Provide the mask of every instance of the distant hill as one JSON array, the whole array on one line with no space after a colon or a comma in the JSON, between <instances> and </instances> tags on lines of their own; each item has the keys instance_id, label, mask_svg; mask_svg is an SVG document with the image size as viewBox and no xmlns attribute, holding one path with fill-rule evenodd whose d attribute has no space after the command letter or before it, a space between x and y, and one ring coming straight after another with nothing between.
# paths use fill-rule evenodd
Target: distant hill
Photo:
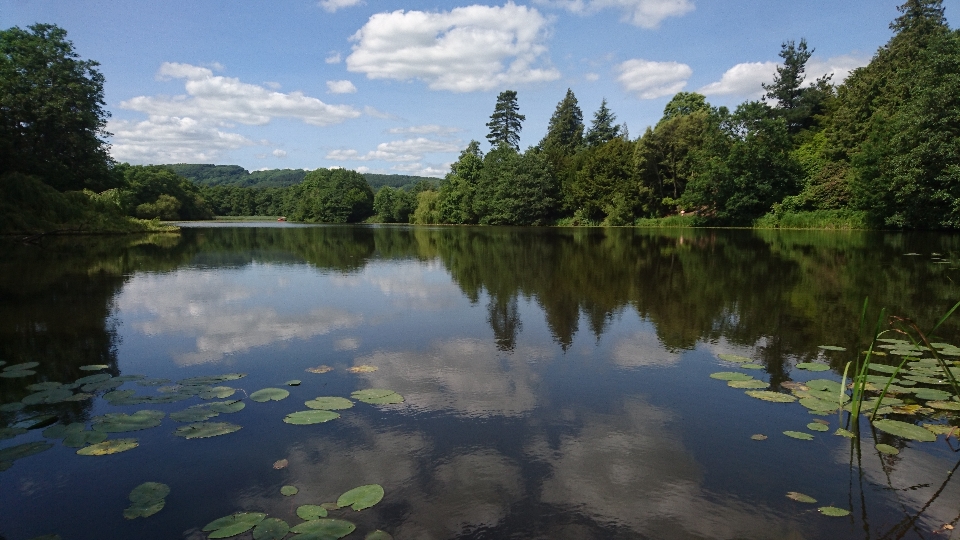
<instances>
[{"instance_id":1,"label":"distant hill","mask_svg":"<svg viewBox=\"0 0 960 540\"><path fill-rule=\"evenodd\" d=\"M273 187L286 187L300 183L308 171L301 169L276 169L251 172L236 165L190 164L173 164L165 166L177 174L201 186L229 186L262 188ZM436 178L402 175L364 173L363 175L374 191L384 186L409 189L421 181L426 181L435 187L438 183Z\"/></svg>"}]
</instances>

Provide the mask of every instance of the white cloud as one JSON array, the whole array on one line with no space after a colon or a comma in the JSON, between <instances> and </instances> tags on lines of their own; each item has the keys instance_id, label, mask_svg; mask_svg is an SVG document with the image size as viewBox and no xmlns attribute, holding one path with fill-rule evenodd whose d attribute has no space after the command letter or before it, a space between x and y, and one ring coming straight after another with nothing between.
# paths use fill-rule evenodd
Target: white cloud
<instances>
[{"instance_id":1,"label":"white cloud","mask_svg":"<svg viewBox=\"0 0 960 540\"><path fill-rule=\"evenodd\" d=\"M362 0L323 0L318 4L327 11L333 13L342 8L350 7L361 4Z\"/></svg>"},{"instance_id":2,"label":"white cloud","mask_svg":"<svg viewBox=\"0 0 960 540\"><path fill-rule=\"evenodd\" d=\"M139 122L123 121L109 121L108 130L113 134L110 154L118 161L136 163L154 163L213 162L226 151L257 144L239 134L225 132L190 118L159 116L152 116L147 120Z\"/></svg>"},{"instance_id":3,"label":"white cloud","mask_svg":"<svg viewBox=\"0 0 960 540\"><path fill-rule=\"evenodd\" d=\"M760 97L764 92L760 84L772 82L778 63L768 62L743 63L738 64L727 70L722 76L720 80L709 84L699 89L698 92L705 95L734 95L746 97Z\"/></svg>"},{"instance_id":4,"label":"white cloud","mask_svg":"<svg viewBox=\"0 0 960 540\"><path fill-rule=\"evenodd\" d=\"M561 75L555 68L535 66L548 50L545 44L548 22L537 10L509 2L502 7L477 5L456 8L448 12L399 11L375 14L350 39L355 42L353 51L346 59L348 70L366 74L369 79L424 80L430 89L463 92L491 90L511 85L557 80Z\"/></svg>"},{"instance_id":5,"label":"white cloud","mask_svg":"<svg viewBox=\"0 0 960 540\"><path fill-rule=\"evenodd\" d=\"M371 106L364 106L364 114L377 118L384 119L398 119L395 115L377 110L377 109Z\"/></svg>"},{"instance_id":6,"label":"white cloud","mask_svg":"<svg viewBox=\"0 0 960 540\"><path fill-rule=\"evenodd\" d=\"M336 94L357 93L357 88L350 80L338 80L336 81L327 81L327 86L330 93Z\"/></svg>"},{"instance_id":7,"label":"white cloud","mask_svg":"<svg viewBox=\"0 0 960 540\"><path fill-rule=\"evenodd\" d=\"M456 127L442 126L434 124L415 126L390 128L387 133L394 134L414 134L425 135L429 134L436 135L448 135L464 131L461 129Z\"/></svg>"},{"instance_id":8,"label":"white cloud","mask_svg":"<svg viewBox=\"0 0 960 540\"><path fill-rule=\"evenodd\" d=\"M599 74L595 73L588 73L584 76L586 80L592 82L598 81L600 77Z\"/></svg>"},{"instance_id":9,"label":"white cloud","mask_svg":"<svg viewBox=\"0 0 960 540\"><path fill-rule=\"evenodd\" d=\"M618 80L626 91L637 94L640 99L653 99L674 94L682 90L693 71L688 65L675 62L658 62L639 59L632 59L621 63L618 67L619 75Z\"/></svg>"},{"instance_id":10,"label":"white cloud","mask_svg":"<svg viewBox=\"0 0 960 540\"><path fill-rule=\"evenodd\" d=\"M272 155L278 158L284 158L287 156L287 152L281 149L277 149L273 150Z\"/></svg>"},{"instance_id":11,"label":"white cloud","mask_svg":"<svg viewBox=\"0 0 960 540\"><path fill-rule=\"evenodd\" d=\"M461 145L448 142L437 141L421 137L417 138L380 143L375 150L370 151L363 155L352 149L333 150L326 155L327 160L348 161L357 160L361 161L378 160L396 162L412 162L421 160L426 153L443 153L458 152L462 150Z\"/></svg>"},{"instance_id":12,"label":"white cloud","mask_svg":"<svg viewBox=\"0 0 960 540\"><path fill-rule=\"evenodd\" d=\"M622 13L621 20L640 27L649 29L657 28L662 21L669 17L680 17L694 10L695 6L691 0L534 0L538 4L561 8L576 13L594 13L606 8L619 9Z\"/></svg>"},{"instance_id":13,"label":"white cloud","mask_svg":"<svg viewBox=\"0 0 960 540\"><path fill-rule=\"evenodd\" d=\"M330 64L336 64L341 62L341 56L339 52L332 52L331 55L325 58L325 63Z\"/></svg>"},{"instance_id":14,"label":"white cloud","mask_svg":"<svg viewBox=\"0 0 960 540\"><path fill-rule=\"evenodd\" d=\"M166 62L162 65L158 73L160 79L186 79L185 88L187 94L173 97L161 96L140 96L120 103L122 108L159 116L189 117L201 121L235 122L251 125L263 125L275 117L295 118L312 125L323 126L340 123L348 119L360 116L360 112L347 105L330 105L300 92L283 93L269 90L261 86L242 82L238 79L213 75L210 69L184 64Z\"/></svg>"},{"instance_id":15,"label":"white cloud","mask_svg":"<svg viewBox=\"0 0 960 540\"><path fill-rule=\"evenodd\" d=\"M832 75L831 83L835 84L839 84L843 82L853 70L859 67L866 66L870 61L869 57L850 55L843 55L822 60L816 57L811 57L804 68L807 75L805 84L812 84L816 79L828 74Z\"/></svg>"},{"instance_id":16,"label":"white cloud","mask_svg":"<svg viewBox=\"0 0 960 540\"><path fill-rule=\"evenodd\" d=\"M451 163L441 164L406 163L392 166L391 170L414 176L433 177L440 178L450 171L450 167Z\"/></svg>"},{"instance_id":17,"label":"white cloud","mask_svg":"<svg viewBox=\"0 0 960 540\"><path fill-rule=\"evenodd\" d=\"M272 90L279 90L281 87L280 83L271 81L266 81L262 84L268 88Z\"/></svg>"}]
</instances>

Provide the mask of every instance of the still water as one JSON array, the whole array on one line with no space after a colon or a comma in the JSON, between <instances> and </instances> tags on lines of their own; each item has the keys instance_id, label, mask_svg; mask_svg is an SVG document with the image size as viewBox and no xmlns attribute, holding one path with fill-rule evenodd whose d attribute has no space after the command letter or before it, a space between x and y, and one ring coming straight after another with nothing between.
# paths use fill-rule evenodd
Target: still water
<instances>
[{"instance_id":1,"label":"still water","mask_svg":"<svg viewBox=\"0 0 960 540\"><path fill-rule=\"evenodd\" d=\"M57 533L64 539L206 539L205 524L237 511L262 512L297 526L299 505L329 503L353 487L379 483L386 495L373 508L332 510L329 517L352 521L358 539L379 528L398 539L721 539L951 538L960 514L957 439L920 443L874 431L863 421L859 445L832 433L847 415L813 416L800 404L758 401L709 374L740 370L787 394L791 381L840 380L845 363L853 359L864 298L872 326L882 306L929 329L960 297L960 238L946 235L703 230L557 229L192 225L175 235L49 239L38 245L2 244L0 262L0 362L39 362L34 374L0 379L0 404L13 404L36 392L38 382L70 383L95 373L135 377L70 401L5 407L0 428L23 426L39 415L54 415L56 424L90 423L103 414L156 410L166 414L156 428L109 434L110 439L136 438L138 447L114 455L82 456L45 428L7 431L0 449L47 441L50 449L9 462L0 474L0 540L21 540ZM244 377L215 384L237 390L225 400L243 399L244 409L208 420L242 426L237 432L209 438L187 439L173 435L184 424L168 415L206 401L193 395L173 403L113 404L102 396L115 389L161 397L185 378L243 372ZM404 398L400 404L372 405L358 401L333 421L293 426L282 420L318 396L341 396L371 388L392 390ZM148 518L124 519L130 490L148 480L170 486L163 509ZM938 329L938 339L960 345L960 315ZM286 399L258 403L248 396L267 386L290 391ZM717 355L748 356L763 369L745 370ZM828 517L817 511L826 505L848 510L846 517ZM800 362L822 363L831 369L812 373L795 367ZM898 447L895 457L876 452L876 441ZM783 436L785 430L810 431L813 441ZM815 505L788 499L788 491L817 498ZM805 427L817 418L830 431L814 432ZM849 353L825 351L819 345L843 346ZM281 495L283 485L299 488L293 496ZM960 424L945 413L936 422Z\"/></svg>"}]
</instances>

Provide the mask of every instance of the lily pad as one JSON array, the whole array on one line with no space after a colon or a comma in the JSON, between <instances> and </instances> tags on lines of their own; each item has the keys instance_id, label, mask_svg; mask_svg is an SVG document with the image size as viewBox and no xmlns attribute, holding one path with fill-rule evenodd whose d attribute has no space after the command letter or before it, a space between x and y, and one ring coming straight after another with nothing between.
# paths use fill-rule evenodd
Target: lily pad
<instances>
[{"instance_id":1,"label":"lily pad","mask_svg":"<svg viewBox=\"0 0 960 540\"><path fill-rule=\"evenodd\" d=\"M269 401L279 401L289 396L289 391L277 388L265 388L254 392L250 395L250 399L256 402L261 403Z\"/></svg>"},{"instance_id":2,"label":"lily pad","mask_svg":"<svg viewBox=\"0 0 960 540\"><path fill-rule=\"evenodd\" d=\"M760 364L752 363L745 363L740 365L741 369L759 370L764 369L764 366Z\"/></svg>"},{"instance_id":3,"label":"lily pad","mask_svg":"<svg viewBox=\"0 0 960 540\"><path fill-rule=\"evenodd\" d=\"M149 387L161 386L170 382L172 382L169 379L156 378L152 379L143 379L139 380L136 384L140 386Z\"/></svg>"},{"instance_id":4,"label":"lily pad","mask_svg":"<svg viewBox=\"0 0 960 540\"><path fill-rule=\"evenodd\" d=\"M130 520L140 517L149 517L155 514L164 508L165 504L165 499L160 499L147 504L134 504L123 510L123 514L124 518Z\"/></svg>"},{"instance_id":5,"label":"lily pad","mask_svg":"<svg viewBox=\"0 0 960 540\"><path fill-rule=\"evenodd\" d=\"M39 362L24 362L26 363L12 364L14 365L5 366L3 369L4 372L15 371L30 370L39 366Z\"/></svg>"},{"instance_id":6,"label":"lily pad","mask_svg":"<svg viewBox=\"0 0 960 540\"><path fill-rule=\"evenodd\" d=\"M108 373L102 373L98 374L90 375L79 378L74 382L82 386L82 385L102 382L111 379L112 375Z\"/></svg>"},{"instance_id":7,"label":"lily pad","mask_svg":"<svg viewBox=\"0 0 960 540\"><path fill-rule=\"evenodd\" d=\"M891 455L896 455L900 453L899 449L890 445L881 443L874 446L880 452L884 454Z\"/></svg>"},{"instance_id":8,"label":"lily pad","mask_svg":"<svg viewBox=\"0 0 960 540\"><path fill-rule=\"evenodd\" d=\"M191 423L201 422L220 415L220 413L209 409L203 405L195 405L183 410L171 413L170 417L173 421Z\"/></svg>"},{"instance_id":9,"label":"lily pad","mask_svg":"<svg viewBox=\"0 0 960 540\"><path fill-rule=\"evenodd\" d=\"M351 408L355 405L350 400L340 397L318 397L304 403L309 408L319 410L342 410Z\"/></svg>"},{"instance_id":10,"label":"lily pad","mask_svg":"<svg viewBox=\"0 0 960 540\"><path fill-rule=\"evenodd\" d=\"M41 433L44 437L52 439L62 439L72 433L78 433L84 430L84 423L75 422L70 424L59 424L48 427Z\"/></svg>"},{"instance_id":11,"label":"lily pad","mask_svg":"<svg viewBox=\"0 0 960 540\"><path fill-rule=\"evenodd\" d=\"M286 459L282 459L277 461L273 464L273 468L277 470L283 469L287 467L289 463L290 462Z\"/></svg>"},{"instance_id":12,"label":"lily pad","mask_svg":"<svg viewBox=\"0 0 960 540\"><path fill-rule=\"evenodd\" d=\"M306 521L315 520L323 517L327 517L328 513L328 510L318 505L302 505L297 508L296 512L297 516Z\"/></svg>"},{"instance_id":13,"label":"lily pad","mask_svg":"<svg viewBox=\"0 0 960 540\"><path fill-rule=\"evenodd\" d=\"M37 441L0 449L0 462L10 462L45 451L53 447L53 444L43 441Z\"/></svg>"},{"instance_id":14,"label":"lily pad","mask_svg":"<svg viewBox=\"0 0 960 540\"><path fill-rule=\"evenodd\" d=\"M951 436L956 438L960 438L960 428L955 426L939 424L923 424L922 427L930 431L936 435L944 435L949 438Z\"/></svg>"},{"instance_id":15,"label":"lily pad","mask_svg":"<svg viewBox=\"0 0 960 540\"><path fill-rule=\"evenodd\" d=\"M28 430L23 428L0 428L0 440L10 439L28 432Z\"/></svg>"},{"instance_id":16,"label":"lily pad","mask_svg":"<svg viewBox=\"0 0 960 540\"><path fill-rule=\"evenodd\" d=\"M364 538L364 540L393 540L392 535L381 530L377 530L367 534Z\"/></svg>"},{"instance_id":17,"label":"lily pad","mask_svg":"<svg viewBox=\"0 0 960 540\"><path fill-rule=\"evenodd\" d=\"M81 387L81 390L85 392L95 392L105 390L112 390L118 388L124 384L124 381L110 380L86 384Z\"/></svg>"},{"instance_id":18,"label":"lily pad","mask_svg":"<svg viewBox=\"0 0 960 540\"><path fill-rule=\"evenodd\" d=\"M795 367L799 369L814 372L818 372L827 371L830 369L829 366L823 364L808 362L797 363Z\"/></svg>"},{"instance_id":19,"label":"lily pad","mask_svg":"<svg viewBox=\"0 0 960 540\"><path fill-rule=\"evenodd\" d=\"M215 520L203 527L202 531L211 533L207 538L214 539L227 538L241 534L253 528L266 518L266 514L262 513L246 512L241 512Z\"/></svg>"},{"instance_id":20,"label":"lily pad","mask_svg":"<svg viewBox=\"0 0 960 540\"><path fill-rule=\"evenodd\" d=\"M235 388L223 386L217 386L215 387L207 388L199 392L198 396L202 399L206 400L213 399L223 399L231 396L236 392Z\"/></svg>"},{"instance_id":21,"label":"lily pad","mask_svg":"<svg viewBox=\"0 0 960 540\"><path fill-rule=\"evenodd\" d=\"M93 430L109 433L131 432L159 426L165 414L161 411L153 410L142 410L130 415L122 413L111 413L100 416L94 417L92 421Z\"/></svg>"},{"instance_id":22,"label":"lily pad","mask_svg":"<svg viewBox=\"0 0 960 540\"><path fill-rule=\"evenodd\" d=\"M830 392L839 395L841 387L841 383L826 379L815 379L804 383L808 388L812 390Z\"/></svg>"},{"instance_id":23,"label":"lily pad","mask_svg":"<svg viewBox=\"0 0 960 540\"><path fill-rule=\"evenodd\" d=\"M917 398L925 400L935 400L937 401L949 399L953 394L945 391L934 389L922 388L917 390L914 394Z\"/></svg>"},{"instance_id":24,"label":"lily pad","mask_svg":"<svg viewBox=\"0 0 960 540\"><path fill-rule=\"evenodd\" d=\"M7 403L0 406L0 412L16 412L23 409L26 405L21 402L16 402L12 403Z\"/></svg>"},{"instance_id":25,"label":"lily pad","mask_svg":"<svg viewBox=\"0 0 960 540\"><path fill-rule=\"evenodd\" d=\"M308 368L305 371L318 374L323 374L334 370L332 367L325 365L320 365L320 366Z\"/></svg>"},{"instance_id":26,"label":"lily pad","mask_svg":"<svg viewBox=\"0 0 960 540\"><path fill-rule=\"evenodd\" d=\"M803 503L816 504L817 500L809 496L799 492L789 492L785 495L790 499L799 502Z\"/></svg>"},{"instance_id":27,"label":"lily pad","mask_svg":"<svg viewBox=\"0 0 960 540\"><path fill-rule=\"evenodd\" d=\"M135 391L133 390L114 390L103 395L103 399L112 405L118 406L123 405L141 404L152 400L146 396L136 396Z\"/></svg>"},{"instance_id":28,"label":"lily pad","mask_svg":"<svg viewBox=\"0 0 960 540\"><path fill-rule=\"evenodd\" d=\"M848 438L855 438L856 436L854 433L848 430L842 428L838 428L833 434L838 436L842 436Z\"/></svg>"},{"instance_id":29,"label":"lily pad","mask_svg":"<svg viewBox=\"0 0 960 540\"><path fill-rule=\"evenodd\" d=\"M22 378L37 374L32 370L16 370L14 371L6 371L0 372L0 378Z\"/></svg>"},{"instance_id":30,"label":"lily pad","mask_svg":"<svg viewBox=\"0 0 960 540\"><path fill-rule=\"evenodd\" d=\"M899 369L895 366L891 366L882 364L871 363L868 367L870 370L882 373L892 374L896 373Z\"/></svg>"},{"instance_id":31,"label":"lily pad","mask_svg":"<svg viewBox=\"0 0 960 540\"><path fill-rule=\"evenodd\" d=\"M831 506L817 508L819 512L827 516L836 517L843 517L849 515L850 511L843 509Z\"/></svg>"},{"instance_id":32,"label":"lily pad","mask_svg":"<svg viewBox=\"0 0 960 540\"><path fill-rule=\"evenodd\" d=\"M754 379L750 380L742 381L738 380L728 381L727 384L729 387L741 389L765 389L769 387L769 383L759 380Z\"/></svg>"},{"instance_id":33,"label":"lily pad","mask_svg":"<svg viewBox=\"0 0 960 540\"><path fill-rule=\"evenodd\" d=\"M876 428L887 433L905 438L922 442L932 442L936 440L936 436L928 430L916 425L900 421L887 419L876 420L872 423Z\"/></svg>"},{"instance_id":34,"label":"lily pad","mask_svg":"<svg viewBox=\"0 0 960 540\"><path fill-rule=\"evenodd\" d=\"M799 400L799 403L803 406L814 411L831 412L840 408L840 404L837 402L832 402L812 397L807 397Z\"/></svg>"},{"instance_id":35,"label":"lily pad","mask_svg":"<svg viewBox=\"0 0 960 540\"><path fill-rule=\"evenodd\" d=\"M148 517L160 511L164 506L165 502L164 500L171 490L168 485L156 482L146 482L134 488L130 493L128 498L132 502L131 506L124 510L124 517L127 519L134 519L138 517Z\"/></svg>"},{"instance_id":36,"label":"lily pad","mask_svg":"<svg viewBox=\"0 0 960 540\"><path fill-rule=\"evenodd\" d=\"M69 433L63 438L63 445L72 448L81 448L90 445L102 443L107 440L107 433L92 430L90 431L81 431Z\"/></svg>"},{"instance_id":37,"label":"lily pad","mask_svg":"<svg viewBox=\"0 0 960 540\"><path fill-rule=\"evenodd\" d=\"M285 385L294 387L299 386L300 386L302 380L298 380L294 379L296 380L290 380L286 382L285 381Z\"/></svg>"},{"instance_id":38,"label":"lily pad","mask_svg":"<svg viewBox=\"0 0 960 540\"><path fill-rule=\"evenodd\" d=\"M761 434L755 434L750 436L751 439L757 441L763 441L768 439L768 436Z\"/></svg>"},{"instance_id":39,"label":"lily pad","mask_svg":"<svg viewBox=\"0 0 960 540\"><path fill-rule=\"evenodd\" d=\"M321 518L304 522L292 528L290 532L298 533L297 540L315 540L338 539L346 536L353 532L356 528L354 524L348 521L336 519Z\"/></svg>"},{"instance_id":40,"label":"lily pad","mask_svg":"<svg viewBox=\"0 0 960 540\"><path fill-rule=\"evenodd\" d=\"M377 371L379 367L368 365L362 365L353 367L347 369L348 372L353 373L368 373Z\"/></svg>"},{"instance_id":41,"label":"lily pad","mask_svg":"<svg viewBox=\"0 0 960 540\"><path fill-rule=\"evenodd\" d=\"M353 510L358 511L374 506L382 500L384 493L382 486L375 484L370 484L351 489L340 496L337 501L337 505L342 508L349 505Z\"/></svg>"},{"instance_id":42,"label":"lily pad","mask_svg":"<svg viewBox=\"0 0 960 540\"><path fill-rule=\"evenodd\" d=\"M730 354L718 354L718 358L725 361L737 363L745 363L752 362L752 359L742 356Z\"/></svg>"},{"instance_id":43,"label":"lily pad","mask_svg":"<svg viewBox=\"0 0 960 540\"><path fill-rule=\"evenodd\" d=\"M810 422L812 423L807 424L807 428L813 431L821 432L825 432L829 431L829 427L823 424L815 422Z\"/></svg>"},{"instance_id":44,"label":"lily pad","mask_svg":"<svg viewBox=\"0 0 960 540\"><path fill-rule=\"evenodd\" d=\"M281 494L285 496L291 496L295 495L300 491L297 487L290 485L285 485L280 489Z\"/></svg>"},{"instance_id":45,"label":"lily pad","mask_svg":"<svg viewBox=\"0 0 960 540\"><path fill-rule=\"evenodd\" d=\"M254 540L280 540L286 536L290 529L289 525L283 520L276 518L267 518L256 525L253 531L253 536Z\"/></svg>"},{"instance_id":46,"label":"lily pad","mask_svg":"<svg viewBox=\"0 0 960 540\"><path fill-rule=\"evenodd\" d=\"M119 439L109 440L81 448L75 452L79 455L88 456L98 456L109 455L130 450L138 446L138 440L134 438L128 438L126 439Z\"/></svg>"},{"instance_id":47,"label":"lily pad","mask_svg":"<svg viewBox=\"0 0 960 540\"><path fill-rule=\"evenodd\" d=\"M322 423L339 418L340 414L327 410L310 410L308 411L300 411L289 414L282 419L286 423L296 425L308 425Z\"/></svg>"},{"instance_id":48,"label":"lily pad","mask_svg":"<svg viewBox=\"0 0 960 540\"><path fill-rule=\"evenodd\" d=\"M205 404L205 407L213 411L220 413L234 413L244 409L246 404L241 400L231 401L213 402Z\"/></svg>"},{"instance_id":49,"label":"lily pad","mask_svg":"<svg viewBox=\"0 0 960 540\"><path fill-rule=\"evenodd\" d=\"M836 346L830 345L821 345L817 347L823 350L830 351L843 352L847 350L845 347Z\"/></svg>"},{"instance_id":50,"label":"lily pad","mask_svg":"<svg viewBox=\"0 0 960 540\"><path fill-rule=\"evenodd\" d=\"M27 386L26 385L26 389L33 392L37 392L47 390L51 390L59 388L63 388L64 385L62 383L50 381L44 381L46 382L34 383Z\"/></svg>"},{"instance_id":51,"label":"lily pad","mask_svg":"<svg viewBox=\"0 0 960 540\"><path fill-rule=\"evenodd\" d=\"M925 405L930 408L944 410L960 411L960 402L950 401L927 401Z\"/></svg>"},{"instance_id":52,"label":"lily pad","mask_svg":"<svg viewBox=\"0 0 960 540\"><path fill-rule=\"evenodd\" d=\"M177 428L173 435L188 439L207 438L228 434L240 430L243 426L225 422L201 422Z\"/></svg>"},{"instance_id":53,"label":"lily pad","mask_svg":"<svg viewBox=\"0 0 960 540\"><path fill-rule=\"evenodd\" d=\"M754 379L754 377L743 373L737 372L718 372L710 374L710 377L714 379L728 381L745 381Z\"/></svg>"},{"instance_id":54,"label":"lily pad","mask_svg":"<svg viewBox=\"0 0 960 540\"><path fill-rule=\"evenodd\" d=\"M79 369L83 371L98 371L109 368L109 366L105 364L93 364L89 365L80 366Z\"/></svg>"},{"instance_id":55,"label":"lily pad","mask_svg":"<svg viewBox=\"0 0 960 540\"><path fill-rule=\"evenodd\" d=\"M784 403L791 403L797 401L797 398L791 395L777 392L761 390L749 390L744 393L751 397L771 402Z\"/></svg>"},{"instance_id":56,"label":"lily pad","mask_svg":"<svg viewBox=\"0 0 960 540\"><path fill-rule=\"evenodd\" d=\"M405 398L393 391L384 389L368 389L352 392L351 397L365 403L376 405L385 405L402 403Z\"/></svg>"},{"instance_id":57,"label":"lily pad","mask_svg":"<svg viewBox=\"0 0 960 540\"><path fill-rule=\"evenodd\" d=\"M237 380L246 376L246 373L228 373L228 374L209 376L201 376L184 379L178 382L182 385L194 385L203 386L220 384L220 383L228 381Z\"/></svg>"},{"instance_id":58,"label":"lily pad","mask_svg":"<svg viewBox=\"0 0 960 540\"><path fill-rule=\"evenodd\" d=\"M805 440L809 441L814 439L813 435L804 432L792 431L784 431L783 434L789 437L800 440Z\"/></svg>"}]
</instances>

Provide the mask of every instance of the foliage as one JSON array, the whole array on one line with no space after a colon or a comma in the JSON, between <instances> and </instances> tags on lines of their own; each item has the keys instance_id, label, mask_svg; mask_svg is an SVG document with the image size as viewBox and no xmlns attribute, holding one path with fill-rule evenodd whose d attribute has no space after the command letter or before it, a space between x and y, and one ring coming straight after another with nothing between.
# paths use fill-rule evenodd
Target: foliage
<instances>
[{"instance_id":1,"label":"foliage","mask_svg":"<svg viewBox=\"0 0 960 540\"><path fill-rule=\"evenodd\" d=\"M122 163L115 168L125 181L125 186L116 191L117 203L126 214L145 219L158 218L164 220L175 220L179 219L194 220L211 219L214 213L204 199L199 188L184 178L179 176L166 167L160 166L133 166Z\"/></svg>"},{"instance_id":2,"label":"foliage","mask_svg":"<svg viewBox=\"0 0 960 540\"><path fill-rule=\"evenodd\" d=\"M486 125L489 130L487 137L492 147L507 146L519 151L519 136L525 116L520 114L517 99L517 91L507 90L499 93L494 111Z\"/></svg>"},{"instance_id":3,"label":"foliage","mask_svg":"<svg viewBox=\"0 0 960 540\"><path fill-rule=\"evenodd\" d=\"M615 124L616 116L609 110L605 97L599 108L594 115L591 126L584 137L586 145L590 147L596 147L605 143L621 135L619 126Z\"/></svg>"},{"instance_id":4,"label":"foliage","mask_svg":"<svg viewBox=\"0 0 960 540\"><path fill-rule=\"evenodd\" d=\"M417 206L413 215L412 223L419 224L434 224L441 223L440 214L438 207L439 194L435 191L421 191L417 196Z\"/></svg>"},{"instance_id":5,"label":"foliage","mask_svg":"<svg viewBox=\"0 0 960 540\"><path fill-rule=\"evenodd\" d=\"M80 59L66 35L66 31L54 25L36 24L25 30L15 27L0 32L0 174L14 171L35 176L60 191L90 189L98 191L117 186L117 180L110 170L112 162L107 153L105 125L109 114L104 110L103 77L94 61Z\"/></svg>"},{"instance_id":6,"label":"foliage","mask_svg":"<svg viewBox=\"0 0 960 540\"><path fill-rule=\"evenodd\" d=\"M501 145L489 152L484 158L477 192L478 198L477 210L480 224L499 225L544 225L550 219L558 204L558 192L556 184L550 172L546 158L541 153L529 150L522 155L509 146Z\"/></svg>"},{"instance_id":7,"label":"foliage","mask_svg":"<svg viewBox=\"0 0 960 540\"><path fill-rule=\"evenodd\" d=\"M799 45L792 41L783 42L780 54L784 62L777 69L777 73L774 77L774 82L770 84L762 83L762 88L767 91L765 97L777 103L776 113L784 119L791 134L797 133L801 130L812 126L815 116L823 112L824 103L833 95L829 85L830 75L818 79L812 86L803 86L805 78L805 66L814 51L809 50L805 39L801 39Z\"/></svg>"},{"instance_id":8,"label":"foliage","mask_svg":"<svg viewBox=\"0 0 960 540\"><path fill-rule=\"evenodd\" d=\"M374 198L374 211L378 221L388 223L408 223L410 214L414 211L414 205L416 201L416 195L408 191L398 189L388 186L384 186L377 191Z\"/></svg>"},{"instance_id":9,"label":"foliage","mask_svg":"<svg viewBox=\"0 0 960 540\"><path fill-rule=\"evenodd\" d=\"M360 222L373 214L374 195L369 185L360 173L343 169L317 169L307 174L303 182L291 188L291 204L289 213L292 219L299 221L334 223L347 223Z\"/></svg>"},{"instance_id":10,"label":"foliage","mask_svg":"<svg viewBox=\"0 0 960 540\"><path fill-rule=\"evenodd\" d=\"M584 130L583 117L576 98L572 90L568 88L566 95L558 104L549 122L547 133L539 144L540 149L549 154L556 154L562 156L568 156L574 154L583 143L583 134Z\"/></svg>"},{"instance_id":11,"label":"foliage","mask_svg":"<svg viewBox=\"0 0 960 540\"><path fill-rule=\"evenodd\" d=\"M483 166L483 156L477 141L472 141L451 166L451 172L447 174L440 186L438 197L438 218L442 223L463 224L472 224L477 223L478 218L475 208L475 200L477 187Z\"/></svg>"},{"instance_id":12,"label":"foliage","mask_svg":"<svg viewBox=\"0 0 960 540\"><path fill-rule=\"evenodd\" d=\"M649 190L638 185L633 160L634 149L630 143L618 137L616 137L587 153L582 168L578 170L569 189L579 215L589 220L603 220L610 225L621 225L632 222L646 195Z\"/></svg>"}]
</instances>

